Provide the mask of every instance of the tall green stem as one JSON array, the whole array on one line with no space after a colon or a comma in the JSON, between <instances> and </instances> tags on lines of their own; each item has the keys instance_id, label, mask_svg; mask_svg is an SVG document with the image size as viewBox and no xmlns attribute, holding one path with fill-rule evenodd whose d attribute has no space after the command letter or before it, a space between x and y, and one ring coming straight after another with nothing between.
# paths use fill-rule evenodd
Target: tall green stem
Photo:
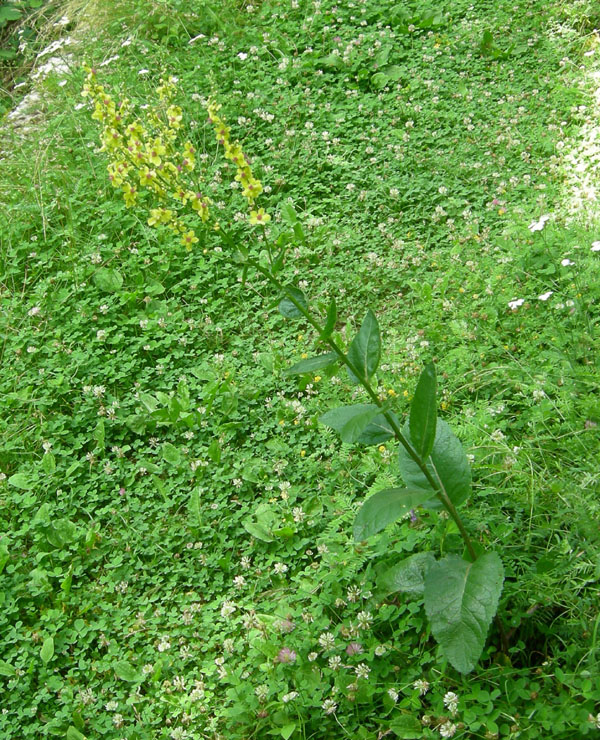
<instances>
[{"instance_id":1,"label":"tall green stem","mask_svg":"<svg viewBox=\"0 0 600 740\"><path fill-rule=\"evenodd\" d=\"M342 363L357 377L371 399L381 409L386 420L394 432L396 438L419 468L432 488L435 494L456 524L471 558L475 560L477 555L467 531L458 512L449 497L442 483L434 478L426 464L416 452L403 434L394 417L389 411L385 409L376 392L361 372L348 358L346 354L338 345L330 335L324 340L337 355ZM303 304L298 301L291 291L287 291L285 286L273 275L271 271L249 256L245 261L247 265L251 266L264 276L288 298L307 321L322 336L324 329Z\"/></svg>"}]
</instances>

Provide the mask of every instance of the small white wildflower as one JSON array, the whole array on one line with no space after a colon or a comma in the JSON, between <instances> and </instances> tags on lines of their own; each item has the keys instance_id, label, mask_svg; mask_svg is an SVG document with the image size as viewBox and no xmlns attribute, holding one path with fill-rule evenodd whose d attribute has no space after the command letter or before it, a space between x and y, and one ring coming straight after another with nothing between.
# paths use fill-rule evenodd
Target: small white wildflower
<instances>
[{"instance_id":1,"label":"small white wildflower","mask_svg":"<svg viewBox=\"0 0 600 740\"><path fill-rule=\"evenodd\" d=\"M456 693L452 692L448 692L444 695L443 700L444 704L448 710L454 715L455 715L457 711L459 698Z\"/></svg>"},{"instance_id":2,"label":"small white wildflower","mask_svg":"<svg viewBox=\"0 0 600 740\"><path fill-rule=\"evenodd\" d=\"M223 604L221 608L220 613L223 618L227 618L233 614L234 614L236 610L236 606L233 602L226 600Z\"/></svg>"},{"instance_id":3,"label":"small white wildflower","mask_svg":"<svg viewBox=\"0 0 600 740\"><path fill-rule=\"evenodd\" d=\"M297 691L291 691L283 696L282 699L283 703L288 703L295 699L299 695Z\"/></svg>"},{"instance_id":4,"label":"small white wildflower","mask_svg":"<svg viewBox=\"0 0 600 740\"><path fill-rule=\"evenodd\" d=\"M561 265L566 267L567 266L571 266L575 264L573 261L568 258L566 258L561 261Z\"/></svg>"},{"instance_id":5,"label":"small white wildflower","mask_svg":"<svg viewBox=\"0 0 600 740\"><path fill-rule=\"evenodd\" d=\"M163 637L159 643L157 647L158 651L160 652L164 652L168 650L171 646L171 644L167 638Z\"/></svg>"},{"instance_id":6,"label":"small white wildflower","mask_svg":"<svg viewBox=\"0 0 600 740\"><path fill-rule=\"evenodd\" d=\"M429 681L422 679L417 679L413 684L413 689L418 690L420 697L426 694L430 687Z\"/></svg>"},{"instance_id":7,"label":"small white wildflower","mask_svg":"<svg viewBox=\"0 0 600 740\"><path fill-rule=\"evenodd\" d=\"M596 241L592 243L591 247L591 251L597 252L600 251L600 241Z\"/></svg>"},{"instance_id":8,"label":"small white wildflower","mask_svg":"<svg viewBox=\"0 0 600 740\"><path fill-rule=\"evenodd\" d=\"M508 302L508 305L510 309L515 310L519 307L524 304L524 300L525 299L522 298L518 299L512 299L514 300Z\"/></svg>"},{"instance_id":9,"label":"small white wildflower","mask_svg":"<svg viewBox=\"0 0 600 740\"><path fill-rule=\"evenodd\" d=\"M364 662L355 667L355 672L358 678L367 679L371 670Z\"/></svg>"},{"instance_id":10,"label":"small white wildflower","mask_svg":"<svg viewBox=\"0 0 600 740\"><path fill-rule=\"evenodd\" d=\"M393 688L389 688L387 692L388 696L393 700L391 701L397 702L399 697L399 694L397 690Z\"/></svg>"},{"instance_id":11,"label":"small white wildflower","mask_svg":"<svg viewBox=\"0 0 600 740\"><path fill-rule=\"evenodd\" d=\"M327 699L322 703L322 708L325 714L328 715L335 713L338 705L333 699Z\"/></svg>"},{"instance_id":12,"label":"small white wildflower","mask_svg":"<svg viewBox=\"0 0 600 740\"><path fill-rule=\"evenodd\" d=\"M443 724L439 727L439 731L442 738L447 738L453 737L456 731L457 727L456 725L448 721Z\"/></svg>"},{"instance_id":13,"label":"small white wildflower","mask_svg":"<svg viewBox=\"0 0 600 740\"><path fill-rule=\"evenodd\" d=\"M42 309L38 306L33 306L28 312L28 316L32 317L38 315Z\"/></svg>"},{"instance_id":14,"label":"small white wildflower","mask_svg":"<svg viewBox=\"0 0 600 740\"><path fill-rule=\"evenodd\" d=\"M329 632L325 632L320 635L318 639L318 643L324 650L328 650L332 649L335 645L335 636Z\"/></svg>"},{"instance_id":15,"label":"small white wildflower","mask_svg":"<svg viewBox=\"0 0 600 740\"><path fill-rule=\"evenodd\" d=\"M328 662L330 670L337 670L341 667L342 663L342 660L340 656L333 656L331 657L330 657Z\"/></svg>"},{"instance_id":16,"label":"small white wildflower","mask_svg":"<svg viewBox=\"0 0 600 740\"><path fill-rule=\"evenodd\" d=\"M546 291L548 292L541 294L543 295L538 296L538 300L543 301L547 301L553 293L553 291Z\"/></svg>"},{"instance_id":17,"label":"small white wildflower","mask_svg":"<svg viewBox=\"0 0 600 740\"><path fill-rule=\"evenodd\" d=\"M362 611L357 614L357 624L359 629L365 630L369 628L373 622L373 618L370 612L366 611Z\"/></svg>"},{"instance_id":18,"label":"small white wildflower","mask_svg":"<svg viewBox=\"0 0 600 740\"><path fill-rule=\"evenodd\" d=\"M550 216L546 214L540 217L539 221L534 221L530 224L528 228L532 233L543 230L546 223L550 218Z\"/></svg>"}]
</instances>

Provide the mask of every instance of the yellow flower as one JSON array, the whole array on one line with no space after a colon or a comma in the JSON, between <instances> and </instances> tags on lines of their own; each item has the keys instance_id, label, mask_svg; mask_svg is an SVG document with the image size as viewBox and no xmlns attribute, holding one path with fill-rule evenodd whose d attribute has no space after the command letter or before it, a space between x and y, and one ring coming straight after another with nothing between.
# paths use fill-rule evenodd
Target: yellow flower
<instances>
[{"instance_id":1,"label":"yellow flower","mask_svg":"<svg viewBox=\"0 0 600 740\"><path fill-rule=\"evenodd\" d=\"M134 206L136 202L137 198L137 190L134 185L127 184L123 186L124 200L127 208Z\"/></svg>"},{"instance_id":2,"label":"yellow flower","mask_svg":"<svg viewBox=\"0 0 600 740\"><path fill-rule=\"evenodd\" d=\"M176 129L179 129L181 126L182 115L182 111L179 106L173 105L175 106L170 106L167 110L167 115L169 127Z\"/></svg>"},{"instance_id":3,"label":"yellow flower","mask_svg":"<svg viewBox=\"0 0 600 740\"><path fill-rule=\"evenodd\" d=\"M244 188L242 192L243 196L251 202L255 200L259 196L263 189L261 182L255 179L251 179L253 180L248 181Z\"/></svg>"},{"instance_id":4,"label":"yellow flower","mask_svg":"<svg viewBox=\"0 0 600 740\"><path fill-rule=\"evenodd\" d=\"M140 179L140 183L145 186L152 186L156 181L156 173L154 170L150 170L148 167L144 167L142 171L141 171L139 175Z\"/></svg>"},{"instance_id":5,"label":"yellow flower","mask_svg":"<svg viewBox=\"0 0 600 740\"><path fill-rule=\"evenodd\" d=\"M265 212L263 208L259 208L258 211L251 211L249 220L251 225L264 224L268 223L271 219L270 215Z\"/></svg>"},{"instance_id":6,"label":"yellow flower","mask_svg":"<svg viewBox=\"0 0 600 740\"><path fill-rule=\"evenodd\" d=\"M189 251L191 249L193 244L199 241L195 234L193 230L189 230L182 235L181 242Z\"/></svg>"},{"instance_id":7,"label":"yellow flower","mask_svg":"<svg viewBox=\"0 0 600 740\"><path fill-rule=\"evenodd\" d=\"M151 144L147 144L146 147L147 159L153 164L157 166L161 165L161 156L166 153L166 149L159 137L157 138Z\"/></svg>"},{"instance_id":8,"label":"yellow flower","mask_svg":"<svg viewBox=\"0 0 600 740\"><path fill-rule=\"evenodd\" d=\"M148 225L152 226L162 224L167 224L171 222L173 214L173 211L167 209L161 208L156 209L152 209L150 218L148 220Z\"/></svg>"}]
</instances>

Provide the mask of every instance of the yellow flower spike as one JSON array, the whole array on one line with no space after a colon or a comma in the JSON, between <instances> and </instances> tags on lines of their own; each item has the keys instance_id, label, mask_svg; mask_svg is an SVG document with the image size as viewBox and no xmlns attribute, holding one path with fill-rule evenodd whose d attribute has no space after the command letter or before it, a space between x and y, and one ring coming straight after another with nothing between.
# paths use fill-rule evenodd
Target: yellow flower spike
<instances>
[{"instance_id":1,"label":"yellow flower spike","mask_svg":"<svg viewBox=\"0 0 600 740\"><path fill-rule=\"evenodd\" d=\"M124 199L126 207L130 208L136 204L137 198L137 190L134 185L127 184L123 186Z\"/></svg>"},{"instance_id":2,"label":"yellow flower spike","mask_svg":"<svg viewBox=\"0 0 600 740\"><path fill-rule=\"evenodd\" d=\"M185 249L191 250L193 244L199 241L195 234L193 230L188 230L190 231L185 232L182 237L180 241L187 248Z\"/></svg>"},{"instance_id":3,"label":"yellow flower spike","mask_svg":"<svg viewBox=\"0 0 600 740\"><path fill-rule=\"evenodd\" d=\"M243 196L252 203L260 194L263 190L262 185L258 180L253 180L244 187L242 192Z\"/></svg>"},{"instance_id":4,"label":"yellow flower spike","mask_svg":"<svg viewBox=\"0 0 600 740\"><path fill-rule=\"evenodd\" d=\"M259 208L258 211L251 211L249 219L251 225L265 224L269 222L271 219L270 215L265 212L263 208Z\"/></svg>"},{"instance_id":5,"label":"yellow flower spike","mask_svg":"<svg viewBox=\"0 0 600 740\"><path fill-rule=\"evenodd\" d=\"M179 188L174 191L173 196L176 200L180 201L184 205L186 205L192 194L193 197L193 193L191 194L183 188Z\"/></svg>"},{"instance_id":6,"label":"yellow flower spike","mask_svg":"<svg viewBox=\"0 0 600 740\"><path fill-rule=\"evenodd\" d=\"M170 106L166 111L168 122L169 127L175 129L179 129L181 126L181 121L183 117L182 113L182 109L178 106Z\"/></svg>"},{"instance_id":7,"label":"yellow flower spike","mask_svg":"<svg viewBox=\"0 0 600 740\"><path fill-rule=\"evenodd\" d=\"M148 167L144 167L142 171L139 173L140 183L144 186L154 186L156 183L156 173L154 170L150 170Z\"/></svg>"},{"instance_id":8,"label":"yellow flower spike","mask_svg":"<svg viewBox=\"0 0 600 740\"><path fill-rule=\"evenodd\" d=\"M151 209L150 214L151 214L147 221L149 226L154 226L160 223L160 209Z\"/></svg>"}]
</instances>

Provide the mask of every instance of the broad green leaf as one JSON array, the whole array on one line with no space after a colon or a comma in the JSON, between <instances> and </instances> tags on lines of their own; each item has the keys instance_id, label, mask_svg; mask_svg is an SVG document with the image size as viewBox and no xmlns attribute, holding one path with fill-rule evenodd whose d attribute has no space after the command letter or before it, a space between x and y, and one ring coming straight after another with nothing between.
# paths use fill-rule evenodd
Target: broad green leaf
<instances>
[{"instance_id":1,"label":"broad green leaf","mask_svg":"<svg viewBox=\"0 0 600 740\"><path fill-rule=\"evenodd\" d=\"M427 459L432 450L435 438L437 414L436 405L436 374L434 365L430 363L425 367L420 376L410 409L409 425L411 441L415 450L423 460Z\"/></svg>"},{"instance_id":2,"label":"broad green leaf","mask_svg":"<svg viewBox=\"0 0 600 740\"><path fill-rule=\"evenodd\" d=\"M210 444L207 450L208 455L213 462L217 464L220 463L221 457L221 448L218 439L214 439Z\"/></svg>"},{"instance_id":3,"label":"broad green leaf","mask_svg":"<svg viewBox=\"0 0 600 740\"><path fill-rule=\"evenodd\" d=\"M335 352L331 352L300 361L285 371L286 375L309 373L326 368L338 361L338 356Z\"/></svg>"},{"instance_id":4,"label":"broad green leaf","mask_svg":"<svg viewBox=\"0 0 600 740\"><path fill-rule=\"evenodd\" d=\"M116 292L123 286L123 277L117 270L109 268L100 268L94 275L94 281L99 289L105 292Z\"/></svg>"},{"instance_id":5,"label":"broad green leaf","mask_svg":"<svg viewBox=\"0 0 600 740\"><path fill-rule=\"evenodd\" d=\"M41 465L44 472L50 475L55 472L56 467L54 455L50 452L48 452L43 455Z\"/></svg>"},{"instance_id":6,"label":"broad green leaf","mask_svg":"<svg viewBox=\"0 0 600 740\"><path fill-rule=\"evenodd\" d=\"M35 525L40 525L44 527L50 526L51 522L50 513L51 512L49 504L45 501L40 507L32 519L31 523Z\"/></svg>"},{"instance_id":7,"label":"broad green leaf","mask_svg":"<svg viewBox=\"0 0 600 740\"><path fill-rule=\"evenodd\" d=\"M190 514L194 519L194 525L199 526L202 522L202 514L200 502L200 492L198 488L194 488L191 495L189 506L189 510Z\"/></svg>"},{"instance_id":8,"label":"broad green leaf","mask_svg":"<svg viewBox=\"0 0 600 740\"><path fill-rule=\"evenodd\" d=\"M297 214L292 204L288 201L283 203L280 209L282 218L285 222L291 226L293 226L297 223L298 219Z\"/></svg>"},{"instance_id":9,"label":"broad green leaf","mask_svg":"<svg viewBox=\"0 0 600 740\"><path fill-rule=\"evenodd\" d=\"M364 502L357 515L354 522L354 540L359 541L364 540L382 530L389 524L404 516L412 509L418 506L430 497L430 492L418 489L408 489L392 488L379 491L371 496Z\"/></svg>"},{"instance_id":10,"label":"broad green leaf","mask_svg":"<svg viewBox=\"0 0 600 740\"><path fill-rule=\"evenodd\" d=\"M396 716L390 723L389 727L396 737L405 740L420 740L423 736L423 727L419 718L411 714Z\"/></svg>"},{"instance_id":11,"label":"broad green leaf","mask_svg":"<svg viewBox=\"0 0 600 740\"><path fill-rule=\"evenodd\" d=\"M265 542L271 542L275 539L268 528L262 524L257 522L247 521L243 523L244 529L253 537Z\"/></svg>"},{"instance_id":12,"label":"broad green leaf","mask_svg":"<svg viewBox=\"0 0 600 740\"><path fill-rule=\"evenodd\" d=\"M379 576L378 581L378 586L387 594L398 592L422 594L424 590L424 583L427 572L431 566L435 561L433 554L428 551L423 552L419 552L405 559L391 567Z\"/></svg>"},{"instance_id":13,"label":"broad green leaf","mask_svg":"<svg viewBox=\"0 0 600 740\"><path fill-rule=\"evenodd\" d=\"M462 504L469 496L471 489L471 476L470 467L460 441L454 434L446 422L438 419L436 426L436 433L434 443L427 466L434 479L439 478L443 484L448 495L455 506ZM408 454L404 448L400 446L399 457L399 466L402 477L407 486L420 488L434 492L421 470ZM427 508L441 508L441 504L438 499L433 498L426 503ZM402 429L405 435L411 442L408 424Z\"/></svg>"},{"instance_id":14,"label":"broad green leaf","mask_svg":"<svg viewBox=\"0 0 600 740\"><path fill-rule=\"evenodd\" d=\"M2 573L6 564L10 558L10 554L9 553L7 544L4 542L0 542L0 574Z\"/></svg>"},{"instance_id":15,"label":"broad green leaf","mask_svg":"<svg viewBox=\"0 0 600 740\"><path fill-rule=\"evenodd\" d=\"M337 319L337 309L335 299L332 298L328 308L325 325L324 324L323 330L320 335L321 340L325 340L330 337L335 327Z\"/></svg>"},{"instance_id":16,"label":"broad green leaf","mask_svg":"<svg viewBox=\"0 0 600 740\"><path fill-rule=\"evenodd\" d=\"M306 309L308 305L305 297L301 290L292 286L285 287L286 296L282 298L278 305L278 308L281 314L287 318L297 318L303 315L302 313L288 296L293 297L299 305Z\"/></svg>"},{"instance_id":17,"label":"broad green leaf","mask_svg":"<svg viewBox=\"0 0 600 740\"><path fill-rule=\"evenodd\" d=\"M180 453L177 447L170 443L165 442L162 449L163 457L167 462L173 465L179 464L181 458Z\"/></svg>"},{"instance_id":18,"label":"broad green leaf","mask_svg":"<svg viewBox=\"0 0 600 740\"><path fill-rule=\"evenodd\" d=\"M0 23L17 20L21 17L21 10L18 8L10 6L0 7Z\"/></svg>"},{"instance_id":19,"label":"broad green leaf","mask_svg":"<svg viewBox=\"0 0 600 740\"><path fill-rule=\"evenodd\" d=\"M373 74L371 78L371 84L374 88L378 89L382 89L389 83L390 79L386 73L382 72L378 72Z\"/></svg>"},{"instance_id":20,"label":"broad green leaf","mask_svg":"<svg viewBox=\"0 0 600 740\"><path fill-rule=\"evenodd\" d=\"M73 726L70 726L67 731L66 736L66 740L86 740L86 736Z\"/></svg>"},{"instance_id":21,"label":"broad green leaf","mask_svg":"<svg viewBox=\"0 0 600 740\"><path fill-rule=\"evenodd\" d=\"M139 680L140 676L137 670L127 661L122 660L114 663L112 667L117 677L122 680L129 682L134 682Z\"/></svg>"},{"instance_id":22,"label":"broad green leaf","mask_svg":"<svg viewBox=\"0 0 600 740\"><path fill-rule=\"evenodd\" d=\"M384 72L392 81L398 81L402 77L403 71L402 67L395 65L390 65L385 67Z\"/></svg>"},{"instance_id":23,"label":"broad green leaf","mask_svg":"<svg viewBox=\"0 0 600 740\"><path fill-rule=\"evenodd\" d=\"M71 590L72 584L74 566L71 564L66 576L62 581L60 585L61 589L65 595L65 596L69 596Z\"/></svg>"},{"instance_id":24,"label":"broad green leaf","mask_svg":"<svg viewBox=\"0 0 600 740\"><path fill-rule=\"evenodd\" d=\"M16 675L16 671L14 667L10 664L4 661L0 660L0 675L7 677L12 677Z\"/></svg>"},{"instance_id":25,"label":"broad green leaf","mask_svg":"<svg viewBox=\"0 0 600 740\"><path fill-rule=\"evenodd\" d=\"M395 434L391 426L383 414L378 414L373 420L365 429L361 434L357 442L368 446L381 444L394 437ZM398 427L400 427L400 423L396 415L392 412L388 412L395 422Z\"/></svg>"},{"instance_id":26,"label":"broad green leaf","mask_svg":"<svg viewBox=\"0 0 600 740\"><path fill-rule=\"evenodd\" d=\"M293 723L289 723L280 728L280 734L284 740L288 740L293 734L296 729L297 724Z\"/></svg>"},{"instance_id":27,"label":"broad green leaf","mask_svg":"<svg viewBox=\"0 0 600 740\"><path fill-rule=\"evenodd\" d=\"M97 423L93 436L99 448L104 449L105 445L105 427L104 420L100 419Z\"/></svg>"},{"instance_id":28,"label":"broad green leaf","mask_svg":"<svg viewBox=\"0 0 600 740\"><path fill-rule=\"evenodd\" d=\"M356 405L341 407L331 410L320 417L321 423L337 431L340 435L343 442L350 443L354 443L360 436L366 427L375 417L379 412L379 407L374 404L360 404Z\"/></svg>"},{"instance_id":29,"label":"broad green leaf","mask_svg":"<svg viewBox=\"0 0 600 740\"><path fill-rule=\"evenodd\" d=\"M72 522L66 518L62 518L52 522L50 529L47 531L46 536L50 544L57 548L61 548L77 540L79 533L77 526Z\"/></svg>"},{"instance_id":30,"label":"broad green leaf","mask_svg":"<svg viewBox=\"0 0 600 740\"><path fill-rule=\"evenodd\" d=\"M54 641L52 637L47 637L44 641L41 648L40 655L42 661L46 664L51 660L54 654Z\"/></svg>"},{"instance_id":31,"label":"broad green leaf","mask_svg":"<svg viewBox=\"0 0 600 740\"><path fill-rule=\"evenodd\" d=\"M369 310L357 334L350 345L347 356L350 361L361 374L364 379L369 380L378 367L381 353L381 340L379 328L377 320L373 312ZM351 381L355 383L360 382L358 377L354 373L348 369L348 373Z\"/></svg>"},{"instance_id":32,"label":"broad green leaf","mask_svg":"<svg viewBox=\"0 0 600 740\"><path fill-rule=\"evenodd\" d=\"M22 490L29 490L33 488L34 484L26 475L21 473L18 473L13 475L8 479L8 483L13 486Z\"/></svg>"},{"instance_id":33,"label":"broad green leaf","mask_svg":"<svg viewBox=\"0 0 600 740\"><path fill-rule=\"evenodd\" d=\"M157 399L153 396L149 394L145 393L140 393L139 398L141 402L148 412L151 413L155 411L158 407L158 403Z\"/></svg>"},{"instance_id":34,"label":"broad green leaf","mask_svg":"<svg viewBox=\"0 0 600 740\"><path fill-rule=\"evenodd\" d=\"M444 654L455 669L462 673L467 673L474 669L484 647L488 629L496 612L504 578L504 571L501 559L496 552L488 552L473 563L467 562L454 553L431 565L426 577L424 596L426 612L430 622L433 635L440 645Z\"/></svg>"}]
</instances>

